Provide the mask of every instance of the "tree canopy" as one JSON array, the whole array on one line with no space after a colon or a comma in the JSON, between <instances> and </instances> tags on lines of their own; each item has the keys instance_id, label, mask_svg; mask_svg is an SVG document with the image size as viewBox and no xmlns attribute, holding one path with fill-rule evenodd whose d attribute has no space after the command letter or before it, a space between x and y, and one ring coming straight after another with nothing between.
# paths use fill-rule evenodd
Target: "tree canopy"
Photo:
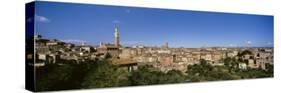
<instances>
[{"instance_id":1,"label":"tree canopy","mask_svg":"<svg viewBox=\"0 0 281 93\"><path fill-rule=\"evenodd\" d=\"M89 60L78 64L74 62L60 62L61 64L48 64L44 67L36 68L36 91L43 91L71 89L92 88L101 88L108 87L127 86L149 85L158 84L166 84L188 82L213 81L218 80L224 80L247 79L252 78L273 77L273 64L266 64L266 70L260 69L254 69L240 70L237 66L240 61L233 58L227 58L223 59L224 65L222 66L215 66L210 64L205 60L200 60L200 64L188 65L187 67L187 71L184 73L178 70L170 70L166 72L163 72L157 69L150 65L138 66L138 69L128 73L127 69L118 65L113 65L109 59L97 60L93 61ZM65 59L60 61L66 61Z\"/></svg>"}]
</instances>

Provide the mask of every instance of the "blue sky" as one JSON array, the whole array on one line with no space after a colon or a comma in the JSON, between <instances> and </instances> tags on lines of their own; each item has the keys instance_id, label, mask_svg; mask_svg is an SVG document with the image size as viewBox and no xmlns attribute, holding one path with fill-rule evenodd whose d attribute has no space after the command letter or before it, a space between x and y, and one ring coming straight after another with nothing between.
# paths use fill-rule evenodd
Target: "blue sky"
<instances>
[{"instance_id":1,"label":"blue sky","mask_svg":"<svg viewBox=\"0 0 281 93\"><path fill-rule=\"evenodd\" d=\"M225 47L238 46L244 46L249 45L255 47L273 47L273 16L257 15L231 14L227 13L220 13L206 12L175 10L159 9L147 8L125 7L106 6L85 4L54 3L50 2L36 2L36 32L45 38L52 39L57 39L67 41L82 41L92 45L97 45L101 42L110 43L114 42L114 27L117 23L120 27L120 41L122 45L133 45L140 44L148 46L161 46L167 41L171 47L210 47L221 46Z\"/></svg>"}]
</instances>

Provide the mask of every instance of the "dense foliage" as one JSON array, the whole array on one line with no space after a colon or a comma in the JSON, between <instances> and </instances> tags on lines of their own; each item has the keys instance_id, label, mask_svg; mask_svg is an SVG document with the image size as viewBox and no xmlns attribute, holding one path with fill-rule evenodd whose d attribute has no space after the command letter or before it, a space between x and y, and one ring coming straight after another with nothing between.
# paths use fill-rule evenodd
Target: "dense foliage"
<instances>
[{"instance_id":1,"label":"dense foliage","mask_svg":"<svg viewBox=\"0 0 281 93\"><path fill-rule=\"evenodd\" d=\"M150 66L147 65L145 66L140 67L137 71L133 72L131 76L129 77L131 82L131 85L146 85L157 84L174 83L179 83L184 81L185 80L185 76L183 75L181 71L175 70L171 70L166 73L160 71L152 70L153 68Z\"/></svg>"},{"instance_id":2,"label":"dense foliage","mask_svg":"<svg viewBox=\"0 0 281 93\"><path fill-rule=\"evenodd\" d=\"M112 87L121 86L124 84L120 82L122 82L126 81L126 79L124 75L125 71L120 69L118 69L118 66L110 64L110 62L106 60L105 60L101 62L97 62L97 64L90 68L87 74L85 75L84 80L81 87L84 88L95 88Z\"/></svg>"},{"instance_id":3,"label":"dense foliage","mask_svg":"<svg viewBox=\"0 0 281 93\"><path fill-rule=\"evenodd\" d=\"M189 75L187 75L190 80L194 82L199 81L205 81L222 80L227 80L240 79L235 75L231 75L233 74L229 73L228 69L225 68L227 67L221 66L212 66L205 61L206 60L202 60L201 59L200 64L197 64L188 66L188 69L186 73Z\"/></svg>"},{"instance_id":4,"label":"dense foliage","mask_svg":"<svg viewBox=\"0 0 281 93\"><path fill-rule=\"evenodd\" d=\"M200 64L190 65L187 67L187 71L184 73L180 71L176 70L171 70L167 72L162 72L148 65L138 66L138 69L128 73L127 69L121 69L121 66L111 64L111 61L106 59L97 61L88 61L78 64L74 63L62 64L48 64L43 67L36 68L36 91L44 91L72 89L91 88L115 87L120 86L134 86L143 85L162 84L166 84L188 82L195 82L206 81L223 80L246 79L250 78L273 77L273 65L267 64L266 66L267 70L257 69L252 69L242 70L237 67L239 60L235 60L231 58L227 58L223 60L225 65L221 66L211 66L208 62L204 60L200 60ZM67 63L65 59L63 63Z\"/></svg>"},{"instance_id":5,"label":"dense foliage","mask_svg":"<svg viewBox=\"0 0 281 93\"><path fill-rule=\"evenodd\" d=\"M254 69L248 68L247 70L243 70L238 68L238 62L233 59L229 58L225 58L227 59L224 59L224 66L213 66L209 64L204 60L202 60L201 59L200 64L197 64L188 66L187 74L188 79L193 82L204 81L223 80L230 80L241 79L260 78L269 77L273 77L273 65L267 64L267 70L263 70L259 68L258 69Z\"/></svg>"}]
</instances>

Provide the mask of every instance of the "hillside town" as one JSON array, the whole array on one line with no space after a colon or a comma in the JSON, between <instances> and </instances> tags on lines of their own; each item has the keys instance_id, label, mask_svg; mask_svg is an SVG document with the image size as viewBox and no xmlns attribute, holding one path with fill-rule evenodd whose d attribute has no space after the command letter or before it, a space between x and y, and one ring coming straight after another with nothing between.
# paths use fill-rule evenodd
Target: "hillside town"
<instances>
[{"instance_id":1,"label":"hillside town","mask_svg":"<svg viewBox=\"0 0 281 93\"><path fill-rule=\"evenodd\" d=\"M265 64L273 64L273 48L253 48L249 47L237 48L215 47L197 48L170 48L167 41L160 47L136 46L128 47L122 46L120 43L119 28L116 26L114 36L114 44L106 43L100 43L99 46L94 46L83 44L79 45L65 42L54 39L52 40L43 38L43 37L37 34L34 38L36 43L35 44L36 55L35 57L36 61L35 66L38 67L43 66L46 64L59 64L76 63L87 62L87 60L99 60L103 59L108 56L110 56L113 64L119 65L123 65L127 66L129 71L133 70L142 65L151 65L161 71L166 72L170 70L178 70L183 72L187 70L187 66L190 65L199 64L200 60L202 59L206 60L209 64L214 65L224 65L223 59L228 58L232 58L239 61L238 66L239 69L256 68L267 69ZM58 63L58 60L65 60L66 63Z\"/></svg>"}]
</instances>

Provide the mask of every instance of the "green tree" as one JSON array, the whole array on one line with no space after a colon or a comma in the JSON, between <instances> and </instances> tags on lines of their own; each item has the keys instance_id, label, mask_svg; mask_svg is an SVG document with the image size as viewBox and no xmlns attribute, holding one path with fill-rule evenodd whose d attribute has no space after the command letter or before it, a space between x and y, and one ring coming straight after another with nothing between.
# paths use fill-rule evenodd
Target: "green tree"
<instances>
[{"instance_id":1,"label":"green tree","mask_svg":"<svg viewBox=\"0 0 281 93\"><path fill-rule=\"evenodd\" d=\"M102 61L97 62L95 66L94 64L93 68L92 66L88 73L85 77L84 81L82 83L82 87L85 88L96 88L111 87L115 87L121 85L119 84L121 76L120 78L120 76L122 72L119 68L118 70L118 66L114 65L112 65L110 61L106 60L102 60Z\"/></svg>"},{"instance_id":2,"label":"green tree","mask_svg":"<svg viewBox=\"0 0 281 93\"><path fill-rule=\"evenodd\" d=\"M223 60L224 64L228 69L230 73L231 73L236 70L238 69L239 62L240 63L242 62L240 62L234 58L228 57Z\"/></svg>"},{"instance_id":3,"label":"green tree","mask_svg":"<svg viewBox=\"0 0 281 93\"><path fill-rule=\"evenodd\" d=\"M184 82L185 78L181 71L175 70L171 70L166 73L160 71L154 70L153 71L153 67L146 65L145 66L141 66L137 71L134 71L130 77L131 85L143 85L160 84L177 83Z\"/></svg>"},{"instance_id":4,"label":"green tree","mask_svg":"<svg viewBox=\"0 0 281 93\"><path fill-rule=\"evenodd\" d=\"M191 80L192 82L205 81L222 80L226 80L236 79L240 78L235 75L233 75L228 71L227 67L221 66L213 66L205 62L207 61L203 60L200 60L200 64L190 65L189 65L187 69L188 69L186 73L187 73L187 78ZM230 61L228 62L231 62L231 59L226 59Z\"/></svg>"},{"instance_id":5,"label":"green tree","mask_svg":"<svg viewBox=\"0 0 281 93\"><path fill-rule=\"evenodd\" d=\"M68 89L70 88L68 84L71 77L73 73L72 72L73 67L70 65L62 65L64 66L56 65L49 65L42 69L47 71L42 71L46 73L44 73L39 74L42 76L37 75L38 78L36 78L36 90L38 91L42 91L59 90Z\"/></svg>"},{"instance_id":6,"label":"green tree","mask_svg":"<svg viewBox=\"0 0 281 93\"><path fill-rule=\"evenodd\" d=\"M184 82L185 81L185 77L182 73L181 71L177 70L172 70L168 71L166 75L168 78L169 79L165 82L170 83L177 83Z\"/></svg>"}]
</instances>

